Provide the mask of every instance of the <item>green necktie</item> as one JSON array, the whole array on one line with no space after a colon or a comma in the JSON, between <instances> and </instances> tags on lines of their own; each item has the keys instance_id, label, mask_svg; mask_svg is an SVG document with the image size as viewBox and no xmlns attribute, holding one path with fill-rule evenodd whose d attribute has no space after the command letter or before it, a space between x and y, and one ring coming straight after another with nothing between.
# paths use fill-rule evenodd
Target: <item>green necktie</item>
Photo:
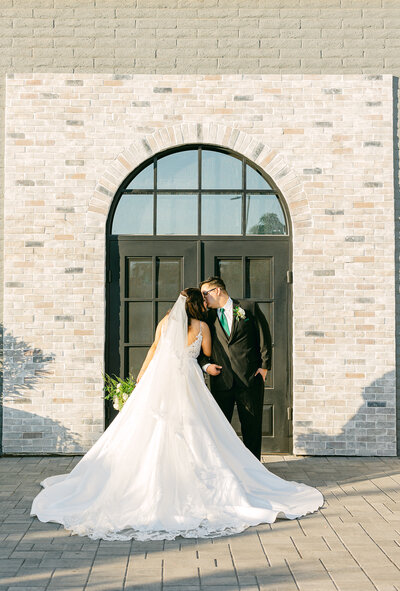
<instances>
[{"instance_id":1,"label":"green necktie","mask_svg":"<svg viewBox=\"0 0 400 591\"><path fill-rule=\"evenodd\" d=\"M228 322L226 317L225 314L224 308L220 308L220 321L223 328L228 336L229 337L230 336L230 332Z\"/></svg>"}]
</instances>

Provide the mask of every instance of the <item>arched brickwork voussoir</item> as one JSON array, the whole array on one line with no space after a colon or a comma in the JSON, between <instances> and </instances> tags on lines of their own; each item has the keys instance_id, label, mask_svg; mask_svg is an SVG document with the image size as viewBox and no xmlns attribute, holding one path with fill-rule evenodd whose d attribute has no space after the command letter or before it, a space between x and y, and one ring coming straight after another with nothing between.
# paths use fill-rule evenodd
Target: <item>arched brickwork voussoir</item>
<instances>
[{"instance_id":1,"label":"arched brickwork voussoir","mask_svg":"<svg viewBox=\"0 0 400 591\"><path fill-rule=\"evenodd\" d=\"M271 149L268 145L263 143L262 136L255 137L240 130L217 123L198 124L188 123L163 128L152 134L139 134L129 148L124 150L108 165L102 177L98 183L89 204L86 217L86 231L104 234L104 230L108 214L114 195L127 175L144 161L159 152L175 147L190 143L200 143L211 144L233 150L245 156L260 167L270 177L281 192L287 203L291 218L293 233L297 235L304 233L312 226L312 218L308 200L299 177L281 154Z\"/></svg>"}]
</instances>

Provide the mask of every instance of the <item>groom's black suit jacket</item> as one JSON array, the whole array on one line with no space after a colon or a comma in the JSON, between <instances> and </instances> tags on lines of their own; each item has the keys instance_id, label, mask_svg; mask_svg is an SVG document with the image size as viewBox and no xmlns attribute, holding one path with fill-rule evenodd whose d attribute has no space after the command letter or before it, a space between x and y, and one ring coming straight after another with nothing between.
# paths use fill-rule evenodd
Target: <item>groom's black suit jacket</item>
<instances>
[{"instance_id":1,"label":"groom's black suit jacket","mask_svg":"<svg viewBox=\"0 0 400 591\"><path fill-rule=\"evenodd\" d=\"M238 318L234 313L230 337L228 337L222 327L215 309L210 309L208 315L208 324L210 328L212 340L212 353L210 359L202 355L198 358L201 366L208 362L223 366L222 372L217 376L211 376L211 391L220 391L232 389L233 385L249 389L254 385L254 375L258 368L271 369L272 345L269 327L266 319L259 307L255 302L237 300L233 299L233 308L240 306L245 312L245 318Z\"/></svg>"}]
</instances>

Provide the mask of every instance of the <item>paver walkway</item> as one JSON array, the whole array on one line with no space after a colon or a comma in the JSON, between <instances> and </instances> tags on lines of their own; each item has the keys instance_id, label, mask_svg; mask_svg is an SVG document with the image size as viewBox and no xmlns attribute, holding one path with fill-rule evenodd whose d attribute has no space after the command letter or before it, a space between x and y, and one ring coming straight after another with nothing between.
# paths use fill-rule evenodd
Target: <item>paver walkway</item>
<instances>
[{"instance_id":1,"label":"paver walkway","mask_svg":"<svg viewBox=\"0 0 400 591\"><path fill-rule=\"evenodd\" d=\"M85 537L72 536L58 524L44 524L29 516L31 501L40 489L39 482L47 476L70 471L81 457L4 457L0 458L0 591L42 591L46 590L105 591L135 590L148 591L233 591L239 589L245 591L400 591L400 458L366 458L268 456L263 459L271 471L287 479L301 481L319 487L326 499L325 507L318 512L297 520L278 520L275 524L253 527L238 535L208 540L179 539L167 542L115 542L93 541Z\"/></svg>"}]
</instances>

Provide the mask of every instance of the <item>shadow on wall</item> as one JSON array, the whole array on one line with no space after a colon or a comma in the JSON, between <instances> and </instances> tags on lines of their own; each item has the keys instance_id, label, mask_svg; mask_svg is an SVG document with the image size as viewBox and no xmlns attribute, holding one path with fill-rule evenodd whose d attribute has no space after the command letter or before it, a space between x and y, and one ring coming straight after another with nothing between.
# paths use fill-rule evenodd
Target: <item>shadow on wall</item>
<instances>
[{"instance_id":1,"label":"shadow on wall","mask_svg":"<svg viewBox=\"0 0 400 591\"><path fill-rule=\"evenodd\" d=\"M0 324L0 339L3 344L3 354L0 359L0 444L0 453L7 453L8 449L15 453L42 453L48 451L52 453L80 452L81 448L78 435L71 432L59 421L32 413L13 406L13 402L29 407L32 403L31 392L51 374L47 366L56 358L53 353L45 355L41 349L33 348L24 341L16 338ZM4 400L4 391L7 395L7 410L4 414L3 404Z\"/></svg>"},{"instance_id":2,"label":"shadow on wall","mask_svg":"<svg viewBox=\"0 0 400 591\"><path fill-rule=\"evenodd\" d=\"M313 455L379 455L383 456L388 455L388 448L392 448L392 454L396 455L396 427L394 419L396 410L395 391L395 371L390 371L379 378L363 389L363 396L364 402L356 413L342 428L340 433L332 434L312 429L313 421L296 421L296 429L307 431L296 436L296 448L306 453L308 449L313 451ZM393 389L392 401L387 402L389 389Z\"/></svg>"},{"instance_id":3,"label":"shadow on wall","mask_svg":"<svg viewBox=\"0 0 400 591\"><path fill-rule=\"evenodd\" d=\"M32 349L25 341L16 338L10 333L0 324L1 339L3 343L3 355L0 365L0 381L3 388L7 391L7 400L18 400L19 403L31 403L29 396L29 391L47 375L51 374L46 369L46 365L54 360L55 355L51 353L45 356L42 350L37 348Z\"/></svg>"}]
</instances>

